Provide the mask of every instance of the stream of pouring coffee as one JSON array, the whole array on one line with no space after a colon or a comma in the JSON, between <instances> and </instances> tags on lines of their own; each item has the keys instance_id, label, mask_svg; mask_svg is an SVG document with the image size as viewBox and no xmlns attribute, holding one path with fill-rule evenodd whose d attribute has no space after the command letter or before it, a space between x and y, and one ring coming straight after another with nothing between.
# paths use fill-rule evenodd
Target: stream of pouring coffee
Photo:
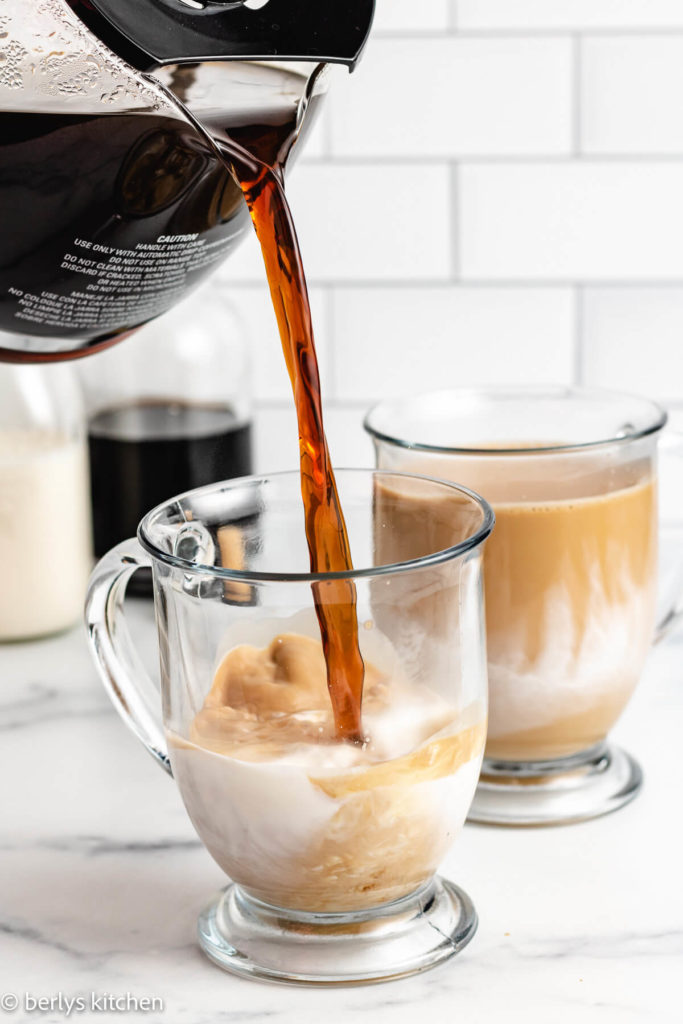
<instances>
[{"instance_id":1,"label":"stream of pouring coffee","mask_svg":"<svg viewBox=\"0 0 683 1024\"><path fill-rule=\"evenodd\" d=\"M256 177L239 176L261 246L296 406L299 430L301 481L311 572L344 572L353 568L347 532L323 425L320 380L308 294L297 237L283 186L274 170L263 166ZM327 667L328 683L338 738L358 743L364 742L361 721L361 707L364 667L359 648L355 583L344 579L313 583L313 593Z\"/></svg>"},{"instance_id":2,"label":"stream of pouring coffee","mask_svg":"<svg viewBox=\"0 0 683 1024\"><path fill-rule=\"evenodd\" d=\"M345 572L353 569L348 536L324 429L320 379L308 292L300 248L284 187L283 168L297 132L293 124L236 126L224 127L216 117L201 122L170 93L173 102L218 151L242 188L261 247L296 407L299 435L301 482L310 565L312 573ZM328 685L334 715L337 739L359 744L366 742L360 718L365 666L359 649L355 583L347 579L313 583L312 588L327 669Z\"/></svg>"}]
</instances>

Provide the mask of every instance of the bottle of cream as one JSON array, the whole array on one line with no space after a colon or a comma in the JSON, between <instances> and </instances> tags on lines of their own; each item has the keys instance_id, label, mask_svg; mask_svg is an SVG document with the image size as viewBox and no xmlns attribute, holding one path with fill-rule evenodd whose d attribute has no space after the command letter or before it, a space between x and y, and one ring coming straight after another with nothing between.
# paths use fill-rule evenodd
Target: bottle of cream
<instances>
[{"instance_id":1,"label":"bottle of cream","mask_svg":"<svg viewBox=\"0 0 683 1024\"><path fill-rule=\"evenodd\" d=\"M21 640L45 636L68 628L80 621L92 556L87 449L84 412L77 376L69 366L0 366L0 567L0 641Z\"/></svg>"}]
</instances>

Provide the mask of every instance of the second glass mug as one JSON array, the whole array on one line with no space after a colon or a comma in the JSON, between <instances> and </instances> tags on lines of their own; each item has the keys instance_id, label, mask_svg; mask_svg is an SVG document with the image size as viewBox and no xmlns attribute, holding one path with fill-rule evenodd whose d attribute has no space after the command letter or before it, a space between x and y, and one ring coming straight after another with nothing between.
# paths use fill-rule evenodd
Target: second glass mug
<instances>
[{"instance_id":1,"label":"second glass mug","mask_svg":"<svg viewBox=\"0 0 683 1024\"><path fill-rule=\"evenodd\" d=\"M456 954L472 937L478 919L464 891L434 874L465 819L479 776L486 731L486 667L482 590L482 548L493 526L493 512L476 494L455 485L401 474L339 470L337 479L356 568L350 572L313 575L301 571L308 563L299 473L244 478L195 490L164 504L144 517L135 540L124 542L103 558L93 574L85 613L91 645L102 680L122 718L177 783L191 819L205 846L233 882L199 917L199 944L218 966L245 975L312 984L388 980L428 968ZM355 584L360 644L366 668L362 707L364 747L337 741L313 596L317 589L340 579ZM158 690L147 676L132 645L123 612L126 584L137 569L150 566L153 573L161 669L162 727Z\"/></svg>"},{"instance_id":2,"label":"second glass mug","mask_svg":"<svg viewBox=\"0 0 683 1024\"><path fill-rule=\"evenodd\" d=\"M649 400L599 390L556 387L445 391L383 402L368 413L364 425L374 441L378 466L386 471L406 471L460 482L484 495L494 507L498 524L484 558L490 704L488 737L481 780L469 819L492 824L542 825L582 820L611 811L632 799L642 784L642 772L633 758L606 738L629 700L640 675L655 632L657 557L657 444L667 415ZM667 609L662 621L672 621L676 611Z\"/></svg>"}]
</instances>

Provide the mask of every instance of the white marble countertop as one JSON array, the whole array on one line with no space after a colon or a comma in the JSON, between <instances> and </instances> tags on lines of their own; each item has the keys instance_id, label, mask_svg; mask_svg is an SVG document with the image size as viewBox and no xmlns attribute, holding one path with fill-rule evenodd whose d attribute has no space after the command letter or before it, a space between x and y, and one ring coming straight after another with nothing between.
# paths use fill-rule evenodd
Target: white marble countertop
<instances>
[{"instance_id":1,"label":"white marble countertop","mask_svg":"<svg viewBox=\"0 0 683 1024\"><path fill-rule=\"evenodd\" d=\"M377 986L322 991L249 982L224 973L204 959L194 940L197 913L223 882L223 876L195 837L174 786L121 724L98 682L81 630L38 643L0 647L0 996L16 993L22 1005L13 1013L0 1011L0 1020L66 1021L65 1008L44 1012L23 1010L25 996L66 998L89 992L162 998L164 1012L85 1015L85 1019L118 1020L121 1016L178 1024L266 1021L288 1024L345 1021L352 1010L354 1021L517 1022L547 1024L682 1021L680 980L683 963L683 636L653 651L642 685L614 735L641 760L647 778L643 792L633 804L610 816L588 823L553 829L513 831L467 826L443 871L470 892L480 914L480 928L471 945L446 965L411 979ZM152 636L148 610L139 615L138 631Z\"/></svg>"}]
</instances>

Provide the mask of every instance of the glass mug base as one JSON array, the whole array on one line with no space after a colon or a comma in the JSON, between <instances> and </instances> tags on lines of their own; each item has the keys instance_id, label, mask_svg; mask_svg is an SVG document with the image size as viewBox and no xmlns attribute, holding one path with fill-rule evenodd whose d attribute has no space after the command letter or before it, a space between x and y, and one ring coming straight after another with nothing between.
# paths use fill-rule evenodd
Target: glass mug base
<instances>
[{"instance_id":1,"label":"glass mug base","mask_svg":"<svg viewBox=\"0 0 683 1024\"><path fill-rule=\"evenodd\" d=\"M591 819L614 811L632 800L641 789L643 778L641 768L631 756L620 748L611 744L602 743L573 757L547 762L512 762L484 759L480 780L468 818L469 822L505 826L544 826L566 824Z\"/></svg>"},{"instance_id":2,"label":"glass mug base","mask_svg":"<svg viewBox=\"0 0 683 1024\"><path fill-rule=\"evenodd\" d=\"M205 908L198 921L199 944L208 958L223 969L244 976L294 984L322 986L373 983L395 979L427 970L449 959L469 943L477 928L478 920L471 898L452 882L436 877L420 890L390 904L364 911L339 913L312 913L285 911L254 899L237 885L227 887Z\"/></svg>"}]
</instances>

